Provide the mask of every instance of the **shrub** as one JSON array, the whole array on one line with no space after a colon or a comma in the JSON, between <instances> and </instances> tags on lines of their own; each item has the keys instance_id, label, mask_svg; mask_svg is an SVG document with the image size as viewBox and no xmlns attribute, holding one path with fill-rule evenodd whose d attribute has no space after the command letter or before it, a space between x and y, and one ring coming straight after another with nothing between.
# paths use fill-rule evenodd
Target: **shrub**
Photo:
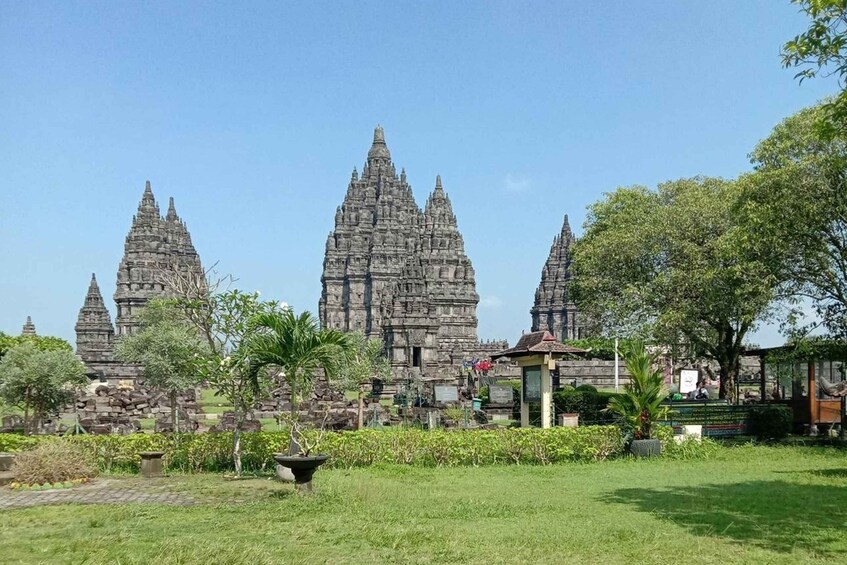
<instances>
[{"instance_id":1,"label":"shrub","mask_svg":"<svg viewBox=\"0 0 847 565\"><path fill-rule=\"evenodd\" d=\"M88 479L96 476L97 469L95 461L90 453L71 442L55 441L43 442L31 450L20 453L16 456L12 468L12 472L16 481L28 485L36 485L60 483L73 480Z\"/></svg>"},{"instance_id":2,"label":"shrub","mask_svg":"<svg viewBox=\"0 0 847 565\"><path fill-rule=\"evenodd\" d=\"M556 413L579 413L581 424L607 424L614 422L614 416L604 411L608 404L610 399L614 397L615 393L598 392L580 388L574 389L564 389L554 393L553 397Z\"/></svg>"},{"instance_id":3,"label":"shrub","mask_svg":"<svg viewBox=\"0 0 847 565\"><path fill-rule=\"evenodd\" d=\"M592 385L588 384L583 384L579 386L574 390L580 391L584 391L593 393L597 393L598 392L597 388Z\"/></svg>"},{"instance_id":4,"label":"shrub","mask_svg":"<svg viewBox=\"0 0 847 565\"><path fill-rule=\"evenodd\" d=\"M597 461L623 454L621 433L615 426L586 426L577 428L513 428L497 430L440 430L428 431L411 428L391 428L380 430L364 430L326 434L317 450L331 456L325 467L347 468L360 467L380 463L426 466L472 466L507 463L518 464L545 464L569 461ZM99 469L137 471L140 465L139 451L165 451L164 464L170 469L188 472L231 471L233 467L231 453L232 433L206 433L166 435L159 434L111 435L86 435L63 438L38 438L41 444L52 443L72 445L96 459ZM281 451L288 445L288 432L242 433L242 462L244 470L257 472L268 471L274 467L273 453ZM316 430L307 430L304 435L316 434Z\"/></svg>"},{"instance_id":5,"label":"shrub","mask_svg":"<svg viewBox=\"0 0 847 565\"><path fill-rule=\"evenodd\" d=\"M780 439L786 437L791 431L793 427L793 412L790 406L783 405L764 405L754 407L750 412L750 430L753 435L760 439Z\"/></svg>"}]
</instances>

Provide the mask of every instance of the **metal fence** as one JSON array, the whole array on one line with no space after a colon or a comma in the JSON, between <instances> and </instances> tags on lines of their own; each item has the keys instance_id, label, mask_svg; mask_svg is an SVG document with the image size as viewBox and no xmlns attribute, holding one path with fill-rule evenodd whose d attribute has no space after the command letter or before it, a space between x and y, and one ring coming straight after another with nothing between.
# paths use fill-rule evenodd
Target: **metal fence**
<instances>
[{"instance_id":1,"label":"metal fence","mask_svg":"<svg viewBox=\"0 0 847 565\"><path fill-rule=\"evenodd\" d=\"M702 425L702 436L707 437L730 437L748 434L751 410L755 407L748 405L730 405L722 401L683 401L665 403L671 408L671 412L663 424L673 426L675 433L681 433L685 425Z\"/></svg>"}]
</instances>

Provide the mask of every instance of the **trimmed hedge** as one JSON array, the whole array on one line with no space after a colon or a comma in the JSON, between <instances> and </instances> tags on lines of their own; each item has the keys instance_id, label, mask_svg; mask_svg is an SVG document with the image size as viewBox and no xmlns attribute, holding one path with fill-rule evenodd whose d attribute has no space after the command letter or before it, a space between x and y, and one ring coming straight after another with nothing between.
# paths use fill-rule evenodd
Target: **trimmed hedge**
<instances>
[{"instance_id":1,"label":"trimmed hedge","mask_svg":"<svg viewBox=\"0 0 847 565\"><path fill-rule=\"evenodd\" d=\"M791 433L793 426L793 411L790 406L782 405L770 405L755 406L750 412L749 417L750 432L760 439L780 439L784 438Z\"/></svg>"},{"instance_id":2,"label":"trimmed hedge","mask_svg":"<svg viewBox=\"0 0 847 565\"><path fill-rule=\"evenodd\" d=\"M622 436L616 426L586 426L577 428L523 428L496 430L427 431L409 428L332 433L325 435L318 451L331 456L325 467L350 468L382 463L424 466L473 466L495 464L548 464L569 461L599 461L623 454ZM77 444L94 456L100 469L104 471L137 471L140 465L139 451L165 451L166 468L187 472L233 471L231 452L232 438L231 433L167 434L48 436L23 437L12 434L0 434L0 451L23 451L45 441L59 441ZM242 433L242 465L246 471L269 471L275 465L271 455L288 445L288 432Z\"/></svg>"}]
</instances>

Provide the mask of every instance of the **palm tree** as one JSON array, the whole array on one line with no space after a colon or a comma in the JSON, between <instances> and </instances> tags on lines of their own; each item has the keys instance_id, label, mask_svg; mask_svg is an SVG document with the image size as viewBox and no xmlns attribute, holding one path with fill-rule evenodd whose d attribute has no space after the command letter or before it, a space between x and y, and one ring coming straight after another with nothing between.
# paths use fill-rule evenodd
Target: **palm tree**
<instances>
[{"instance_id":1,"label":"palm tree","mask_svg":"<svg viewBox=\"0 0 847 565\"><path fill-rule=\"evenodd\" d=\"M299 452L298 432L296 428L297 399L312 390L316 371L322 369L329 381L339 374L350 346L350 341L345 333L332 329L321 329L316 318L308 311L295 316L293 309L286 308L279 311L259 314L252 319L251 324L255 331L249 342L247 351L250 361L252 376L256 379L263 368L271 367L279 369L281 378L288 384L291 396L291 406L292 440L288 450L291 455Z\"/></svg>"},{"instance_id":2,"label":"palm tree","mask_svg":"<svg viewBox=\"0 0 847 565\"><path fill-rule=\"evenodd\" d=\"M630 375L630 382L626 385L624 394L612 398L609 402L607 410L620 416L626 429L632 433L634 440L652 439L652 427L655 422L666 417L669 411L668 407L660 404L669 395L664 383L664 376L661 369L655 368L656 356L647 353L644 343L636 340L623 353L625 364Z\"/></svg>"}]
</instances>

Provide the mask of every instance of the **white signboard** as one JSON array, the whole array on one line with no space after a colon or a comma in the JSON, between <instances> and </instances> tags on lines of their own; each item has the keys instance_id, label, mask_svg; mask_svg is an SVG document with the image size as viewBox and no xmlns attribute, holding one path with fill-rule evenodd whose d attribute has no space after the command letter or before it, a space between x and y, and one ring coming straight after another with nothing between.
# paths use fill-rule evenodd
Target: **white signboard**
<instances>
[{"instance_id":1,"label":"white signboard","mask_svg":"<svg viewBox=\"0 0 847 565\"><path fill-rule=\"evenodd\" d=\"M699 379L699 372L696 370L680 370L680 393L686 394L695 390Z\"/></svg>"},{"instance_id":2,"label":"white signboard","mask_svg":"<svg viewBox=\"0 0 847 565\"><path fill-rule=\"evenodd\" d=\"M437 385L434 388L436 402L458 402L458 387L446 385L447 386Z\"/></svg>"}]
</instances>

